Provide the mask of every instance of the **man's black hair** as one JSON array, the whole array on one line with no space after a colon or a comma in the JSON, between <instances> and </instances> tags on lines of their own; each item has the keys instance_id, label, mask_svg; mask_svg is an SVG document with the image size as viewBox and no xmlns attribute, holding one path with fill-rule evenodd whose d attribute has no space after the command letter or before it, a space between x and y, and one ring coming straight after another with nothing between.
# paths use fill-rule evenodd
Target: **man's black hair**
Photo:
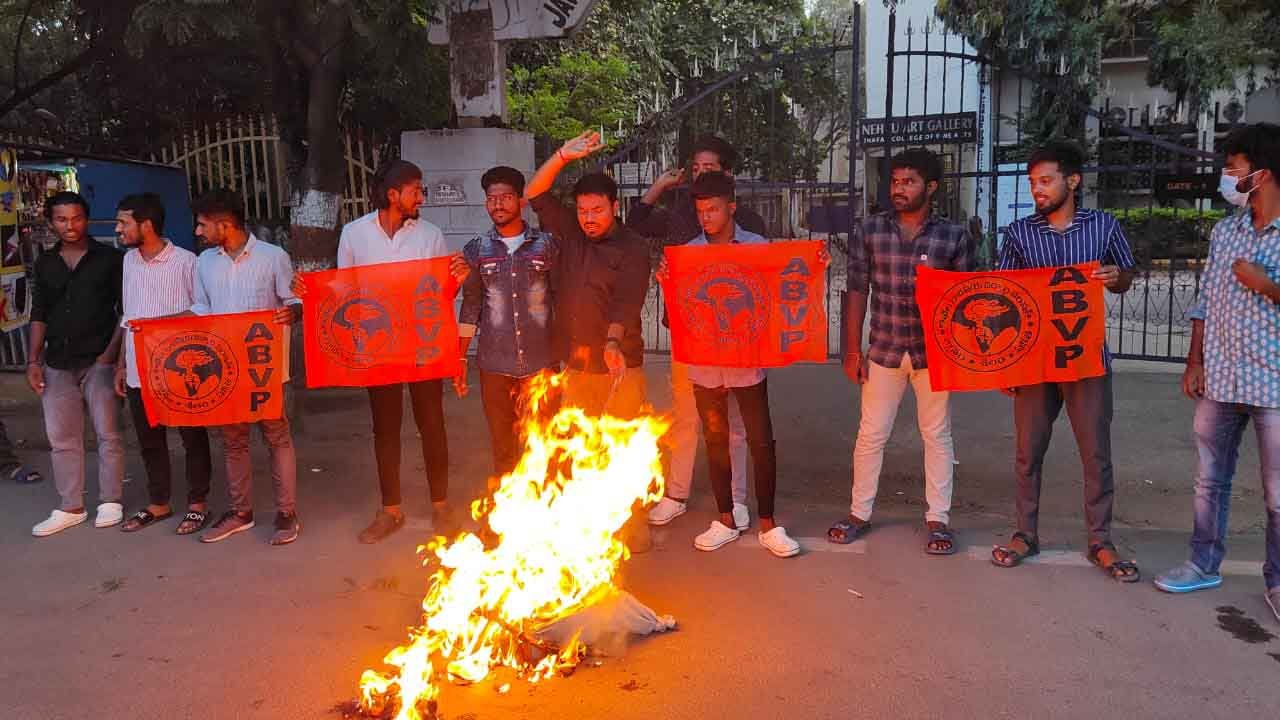
<instances>
[{"instance_id":1,"label":"man's black hair","mask_svg":"<svg viewBox=\"0 0 1280 720\"><path fill-rule=\"evenodd\" d=\"M163 203L158 195L154 193L146 193L134 194L126 196L118 203L117 210L130 212L135 222L140 225L144 222L151 222L155 234L163 234L165 219L165 212Z\"/></svg>"},{"instance_id":2,"label":"man's black hair","mask_svg":"<svg viewBox=\"0 0 1280 720\"><path fill-rule=\"evenodd\" d=\"M244 202L240 195L230 190L221 188L209 191L193 202L191 211L197 216L201 215L212 218L219 217L230 217L237 228L245 228L245 219Z\"/></svg>"},{"instance_id":3,"label":"man's black hair","mask_svg":"<svg viewBox=\"0 0 1280 720\"><path fill-rule=\"evenodd\" d=\"M45 202L44 212L46 219L52 220L53 214L53 209L58 206L67 205L78 205L83 209L86 219L90 213L90 208L86 199L78 193L69 191L61 191L48 198Z\"/></svg>"},{"instance_id":4,"label":"man's black hair","mask_svg":"<svg viewBox=\"0 0 1280 720\"><path fill-rule=\"evenodd\" d=\"M521 172L511 167L505 166L498 166L490 169L484 173L481 179L482 188L487 192L490 186L494 184L503 184L512 187L517 195L523 195L525 187L525 178Z\"/></svg>"},{"instance_id":5,"label":"man's black hair","mask_svg":"<svg viewBox=\"0 0 1280 720\"><path fill-rule=\"evenodd\" d=\"M612 178L601 172L593 172L583 176L575 183L572 193L575 198L585 195L602 195L606 197L612 202L617 200L617 184Z\"/></svg>"},{"instance_id":6,"label":"man's black hair","mask_svg":"<svg viewBox=\"0 0 1280 720\"><path fill-rule=\"evenodd\" d=\"M937 155L931 151L923 148L911 148L903 151L893 157L890 162L890 170L905 169L915 170L923 179L926 185L930 182L940 182L942 174L942 167L941 162Z\"/></svg>"},{"instance_id":7,"label":"man's black hair","mask_svg":"<svg viewBox=\"0 0 1280 720\"><path fill-rule=\"evenodd\" d=\"M1275 181L1280 185L1280 125L1272 123L1256 123L1235 129L1228 135L1223 144L1224 155L1244 155L1248 160L1252 171L1270 170Z\"/></svg>"},{"instance_id":8,"label":"man's black hair","mask_svg":"<svg viewBox=\"0 0 1280 720\"><path fill-rule=\"evenodd\" d=\"M1086 156L1080 146L1073 142L1060 140L1049 142L1036 149L1030 156L1027 163L1028 172L1039 164L1047 162L1056 163L1063 176L1078 175L1082 174Z\"/></svg>"},{"instance_id":9,"label":"man's black hair","mask_svg":"<svg viewBox=\"0 0 1280 720\"><path fill-rule=\"evenodd\" d=\"M735 183L731 176L721 173L704 173L693 182L691 189L692 197L696 200L720 197L725 199L729 202L735 202Z\"/></svg>"},{"instance_id":10,"label":"man's black hair","mask_svg":"<svg viewBox=\"0 0 1280 720\"><path fill-rule=\"evenodd\" d=\"M701 152L710 152L718 156L723 172L732 173L737 166L738 154L731 144L717 136L708 135L700 138L693 144L690 154L690 158Z\"/></svg>"},{"instance_id":11,"label":"man's black hair","mask_svg":"<svg viewBox=\"0 0 1280 720\"><path fill-rule=\"evenodd\" d=\"M390 205L388 194L390 190L398 190L408 184L421 181L423 177L421 169L413 163L395 158L383 164L375 172L373 178L373 192L372 203L376 209L387 209Z\"/></svg>"}]
</instances>

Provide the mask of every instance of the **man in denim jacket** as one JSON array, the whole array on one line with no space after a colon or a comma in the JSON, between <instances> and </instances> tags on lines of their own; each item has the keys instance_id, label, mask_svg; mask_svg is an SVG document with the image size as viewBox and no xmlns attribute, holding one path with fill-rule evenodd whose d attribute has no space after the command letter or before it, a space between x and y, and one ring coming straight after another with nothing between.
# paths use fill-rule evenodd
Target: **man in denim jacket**
<instances>
[{"instance_id":1,"label":"man in denim jacket","mask_svg":"<svg viewBox=\"0 0 1280 720\"><path fill-rule=\"evenodd\" d=\"M487 171L480 180L486 195L486 209L495 226L487 233L468 242L462 253L471 271L463 285L463 300L459 320L460 349L464 359L473 337L480 334L476 360L479 370L481 396L490 432L495 471L499 476L513 470L520 456L525 394L532 378L558 364L552 345L552 311L554 296L551 271L558 258L558 245L552 236L526 224L523 219L525 178L518 170L500 165ZM454 383L459 395L467 392L465 363Z\"/></svg>"}]
</instances>

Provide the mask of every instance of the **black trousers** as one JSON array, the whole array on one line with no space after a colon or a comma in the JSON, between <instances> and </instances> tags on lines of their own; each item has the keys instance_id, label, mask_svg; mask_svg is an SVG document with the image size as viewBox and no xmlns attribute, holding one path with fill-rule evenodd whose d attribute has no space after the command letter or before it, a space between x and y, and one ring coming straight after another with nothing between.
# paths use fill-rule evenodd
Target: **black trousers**
<instances>
[{"instance_id":1,"label":"black trousers","mask_svg":"<svg viewBox=\"0 0 1280 720\"><path fill-rule=\"evenodd\" d=\"M400 471L404 384L368 387L373 424L375 453L383 506L399 505L402 501ZM446 500L448 487L448 449L443 406L443 381L438 379L407 384L415 422L421 441L421 447L432 503Z\"/></svg>"},{"instance_id":2,"label":"black trousers","mask_svg":"<svg viewBox=\"0 0 1280 720\"><path fill-rule=\"evenodd\" d=\"M171 497L172 474L166 426L160 425L152 427L147 418L140 388L127 388L127 397L146 473L149 502L154 505L168 505ZM178 428L185 453L185 468L188 488L187 505L206 503L211 485L212 464L209 437L204 427Z\"/></svg>"},{"instance_id":3,"label":"black trousers","mask_svg":"<svg viewBox=\"0 0 1280 720\"><path fill-rule=\"evenodd\" d=\"M732 475L729 446L728 419L728 396L731 392L737 401L746 431L748 445L752 460L759 518L773 518L776 487L776 452L770 414L766 379L753 386L729 388L707 388L694 384L694 396L701 422L708 456L709 474L719 513L731 513L733 508L731 481Z\"/></svg>"},{"instance_id":4,"label":"black trousers","mask_svg":"<svg viewBox=\"0 0 1280 720\"><path fill-rule=\"evenodd\" d=\"M523 426L527 411L525 395L530 383L539 375L533 375L520 378L480 370L480 381L481 397L490 434L495 475L504 475L514 470L524 450ZM547 419L554 414L556 402L548 402L542 413Z\"/></svg>"}]
</instances>

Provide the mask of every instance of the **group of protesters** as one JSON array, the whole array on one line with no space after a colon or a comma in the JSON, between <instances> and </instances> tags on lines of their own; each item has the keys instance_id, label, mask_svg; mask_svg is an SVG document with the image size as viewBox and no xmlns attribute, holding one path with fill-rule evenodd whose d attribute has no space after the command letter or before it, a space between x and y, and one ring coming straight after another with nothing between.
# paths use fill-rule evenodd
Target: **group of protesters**
<instances>
[{"instance_id":1,"label":"group of protesters","mask_svg":"<svg viewBox=\"0 0 1280 720\"><path fill-rule=\"evenodd\" d=\"M460 397L469 392L468 356L473 350L496 476L514 469L522 451L523 402L535 377L559 373L564 403L592 413L634 418L647 406L641 316L651 279L670 280L665 261L652 264L651 246L764 244L768 229L760 216L735 200L736 150L717 137L696 142L685 166L660 175L622 222L615 180L598 171L582 175L572 187L572 206L550 192L561 170L601 149L600 135L589 131L565 143L528 179L511 167L493 167L481 179L492 227L453 255L440 229L418 216L425 199L420 168L404 160L391 160L375 173L375 210L343 227L337 254L338 268L445 257L461 286L458 376L368 388L381 504L358 540L374 544L402 528L401 430L405 384L419 434L436 529L458 527L449 495L449 458L443 401L446 381ZM86 407L98 438L98 502L94 525L137 532L174 515L167 428L148 423L131 335L137 320L271 309L282 326L300 321L305 288L285 251L255 237L246 226L241 198L216 190L193 202L197 238L206 248L197 256L164 238L165 209L154 194L129 195L118 206L116 232L124 253L87 236L88 203L73 192L49 197L45 213L60 242L35 263L28 382L41 399L60 506L32 530L39 537L85 522L83 425ZM1258 434L1267 517L1265 577L1269 605L1280 610L1280 439L1280 312L1280 127L1265 123L1240 127L1227 138L1219 192L1237 210L1214 226L1202 278L1182 389L1195 400L1194 435L1199 459L1189 560L1154 580L1163 591L1184 592L1218 586L1238 447L1250 418ZM943 171L939 158L927 149L908 149L890 159L889 209L854 222L848 245L845 374L860 387L861 415L853 455L851 511L828 529L829 543L852 543L869 532L886 445L907 386L913 389L924 450L926 553L945 556L957 551L950 520L954 460L949 393L930 387L925 331L915 299L916 269L977 270L977 242L968 229L933 210ZM777 460L765 369L687 364L671 360L672 425L664 441L669 461L664 497L637 517L664 526L687 511L699 433L705 442L716 514L693 545L711 552L740 538L753 522L747 504L747 457L754 471L759 545L777 557L795 557L801 549L775 515ZM993 564L1013 568L1040 551L1038 520L1044 461L1055 421L1065 407L1082 461L1088 559L1117 582L1137 582L1140 568L1119 554L1111 538L1114 486L1110 426L1113 414L1111 359L1104 346L1104 375L1010 388L1015 428L1014 490L1018 530L990 553ZM1005 227L996 270L1020 270L1097 263L1091 279L1115 294L1130 290L1137 264L1119 221L1105 212L1079 207L1086 159L1077 145L1055 141L1033 151L1026 165L1036 212ZM205 428L178 428L185 454L188 499L176 532L213 543L254 527L249 424L216 427L224 449L228 507L217 519L210 510L212 458ZM288 417L257 423L268 446L276 507L270 543L289 544L299 536L295 454ZM124 451L118 416L121 397L129 404L147 477L148 504L125 518L123 501ZM14 458L0 426L0 475L27 482L41 478ZM644 521L626 529L633 552L648 546ZM527 206L537 215L538 228L525 222Z\"/></svg>"}]
</instances>

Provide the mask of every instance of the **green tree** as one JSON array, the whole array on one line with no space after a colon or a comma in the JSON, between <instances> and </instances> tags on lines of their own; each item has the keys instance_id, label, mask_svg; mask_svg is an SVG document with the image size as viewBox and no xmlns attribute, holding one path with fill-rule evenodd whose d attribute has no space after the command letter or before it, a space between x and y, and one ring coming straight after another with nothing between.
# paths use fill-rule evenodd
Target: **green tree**
<instances>
[{"instance_id":1,"label":"green tree","mask_svg":"<svg viewBox=\"0 0 1280 720\"><path fill-rule=\"evenodd\" d=\"M510 68L508 82L510 121L513 126L531 132L536 136L562 141L580 134L587 128L602 127L612 131L620 120L630 120L629 108L634 108L640 79L638 68L616 49L599 54L571 48L562 54L546 58L547 64L534 68L517 65Z\"/></svg>"}]
</instances>

